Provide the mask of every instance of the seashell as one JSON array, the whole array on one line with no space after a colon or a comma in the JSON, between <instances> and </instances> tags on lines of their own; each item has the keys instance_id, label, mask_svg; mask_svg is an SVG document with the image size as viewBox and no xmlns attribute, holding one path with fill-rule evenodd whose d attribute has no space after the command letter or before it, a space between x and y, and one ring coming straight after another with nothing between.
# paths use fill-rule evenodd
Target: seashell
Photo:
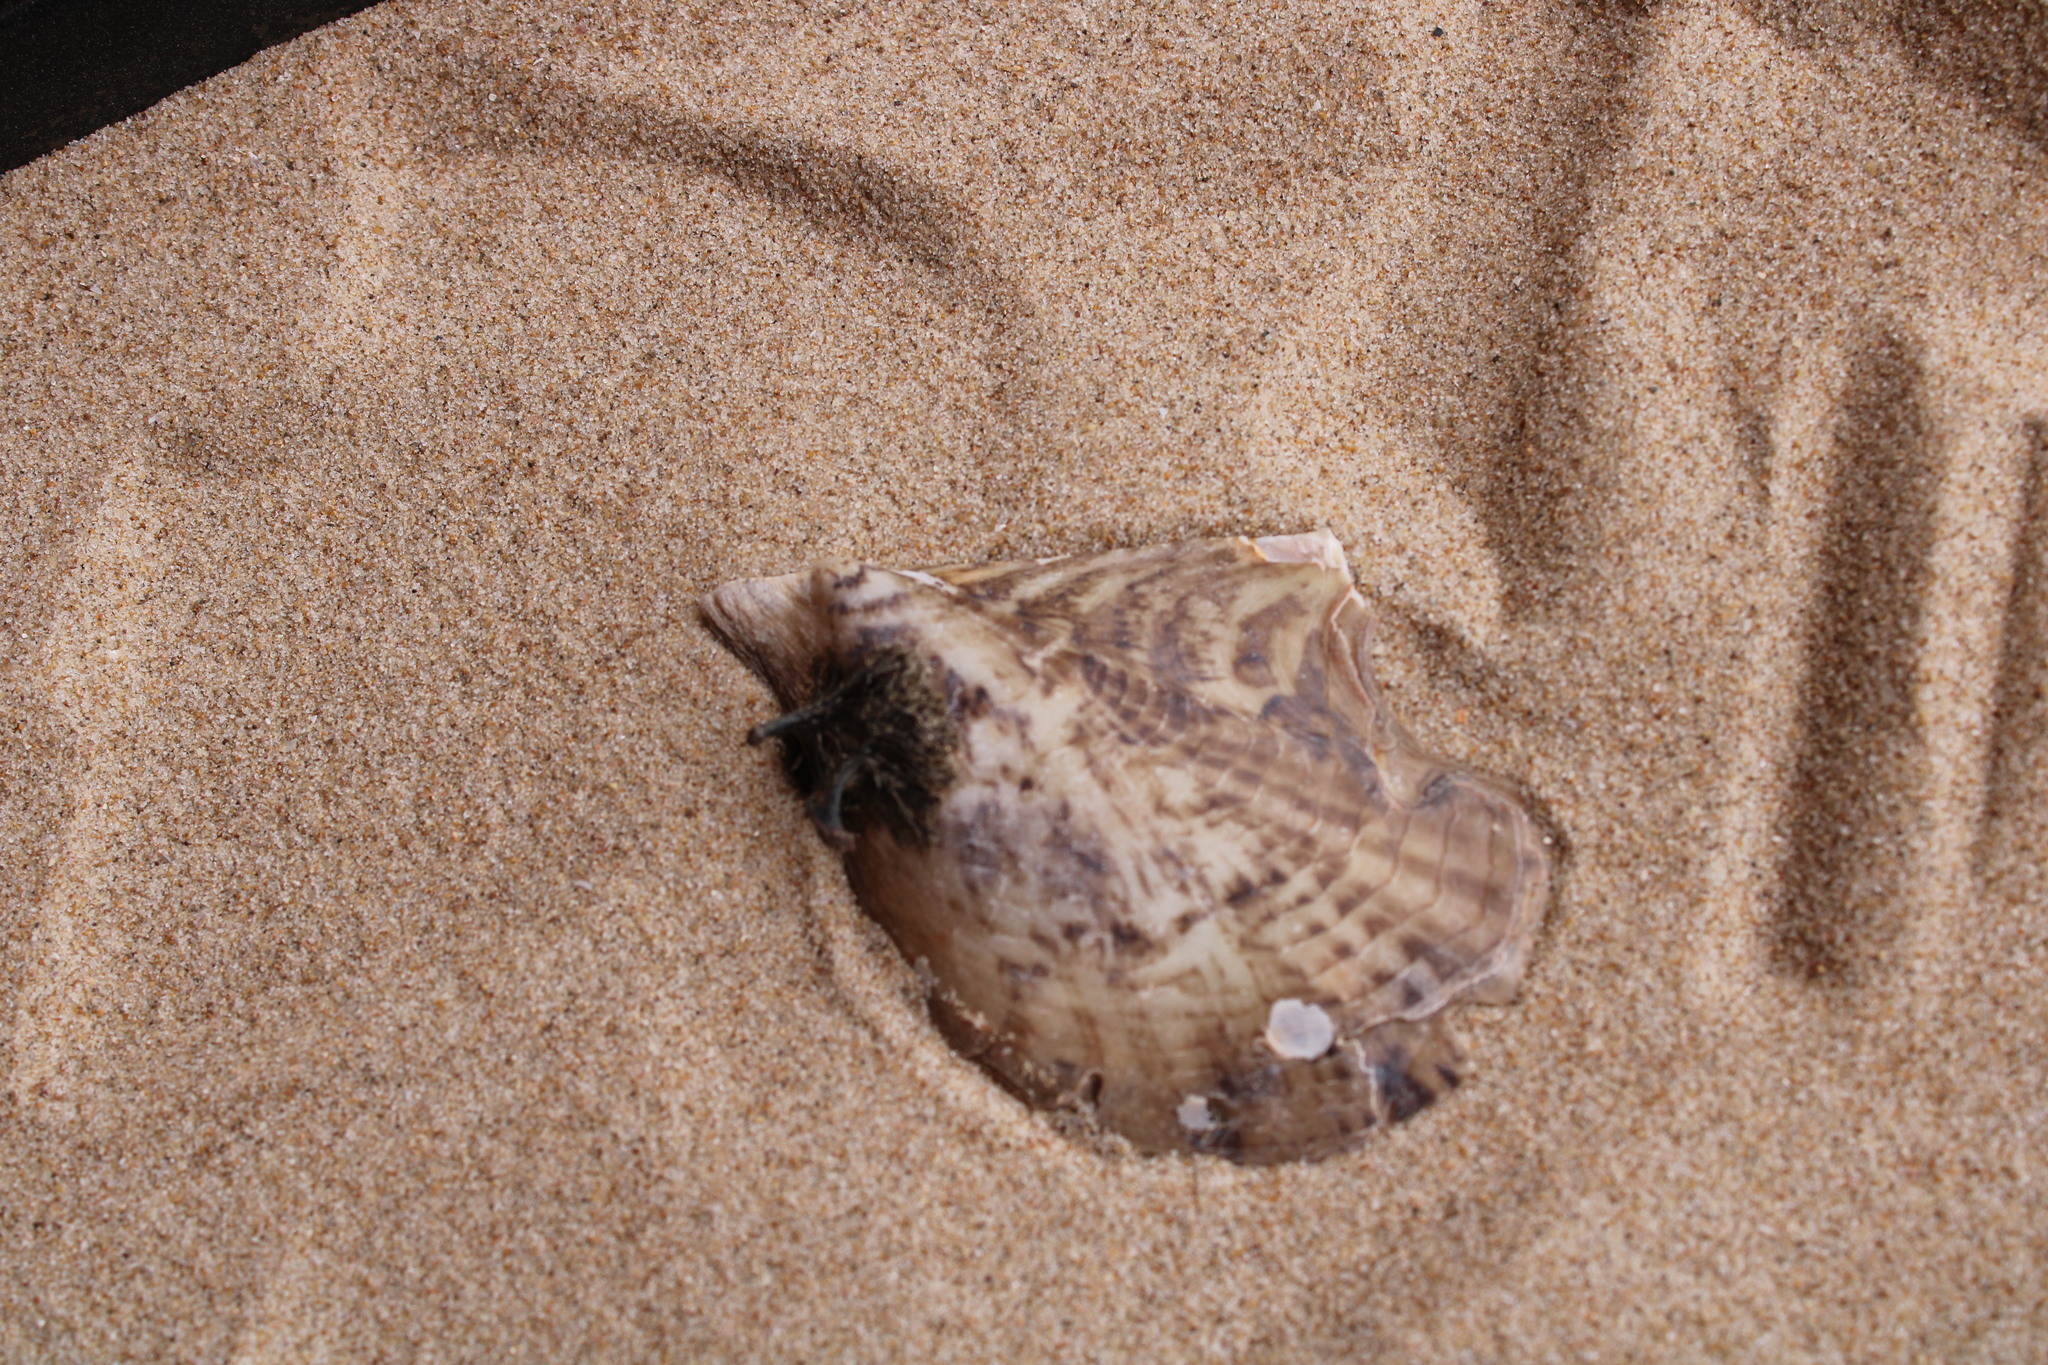
<instances>
[{"instance_id":1,"label":"seashell","mask_svg":"<svg viewBox=\"0 0 2048 1365\"><path fill-rule=\"evenodd\" d=\"M1506 786L1421 751L1386 711L1366 652L1372 618L1331 535L1201 541L1078 557L917 571L830 560L801 573L725 584L702 603L709 623L789 709L748 736L774 740L818 830L841 851L857 897L929 983L933 1016L955 1046L1035 1106L1085 1115L1145 1152L1209 1152L1252 1164L1320 1157L1352 1146L1371 1128L1410 1116L1459 1082L1463 1057L1441 1016L1453 1003L1512 999L1546 899L1546 838Z\"/></svg>"}]
</instances>

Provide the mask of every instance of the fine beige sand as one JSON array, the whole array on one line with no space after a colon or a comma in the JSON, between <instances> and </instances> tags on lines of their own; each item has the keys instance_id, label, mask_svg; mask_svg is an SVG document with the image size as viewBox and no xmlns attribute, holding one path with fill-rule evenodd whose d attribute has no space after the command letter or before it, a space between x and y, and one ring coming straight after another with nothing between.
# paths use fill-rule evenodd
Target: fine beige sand
<instances>
[{"instance_id":1,"label":"fine beige sand","mask_svg":"<svg viewBox=\"0 0 2048 1365\"><path fill-rule=\"evenodd\" d=\"M0 1360L2041 1360L2048 1329L2048 22L2027 5L1491 4L1197 8L398 3L305 37L0 181ZM708 586L833 554L910 565L1321 527L1340 536L1383 623L1378 658L1395 704L1432 747L1525 784L1568 844L1521 1002L1462 1016L1474 1074L1448 1101L1344 1158L1272 1171L1106 1153L1068 1140L946 1049L766 754L740 742L771 703L696 617Z\"/></svg>"}]
</instances>

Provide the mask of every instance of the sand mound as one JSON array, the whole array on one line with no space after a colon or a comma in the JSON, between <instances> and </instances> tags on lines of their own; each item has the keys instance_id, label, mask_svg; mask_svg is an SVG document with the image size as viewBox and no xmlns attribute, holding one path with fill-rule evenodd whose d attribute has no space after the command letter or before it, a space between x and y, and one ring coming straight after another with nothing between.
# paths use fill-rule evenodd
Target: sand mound
<instances>
[{"instance_id":1,"label":"sand mound","mask_svg":"<svg viewBox=\"0 0 2048 1365\"><path fill-rule=\"evenodd\" d=\"M0 1354L12 1358L1520 1359L2038 1357L2048 1334L2048 991L2048 104L2041 19L1984 5L1802 18L1802 7L1063 10L1042 20L841 4L721 11L394 3L303 38L0 182ZM1379 610L1392 702L1429 746L1526 784L1570 843L1521 1004L1462 1018L1475 1075L1455 1096L1352 1157L1271 1171L1106 1155L1066 1139L947 1051L766 756L739 741L770 704L694 616L708 585L838 554L913 565L1326 526Z\"/></svg>"}]
</instances>

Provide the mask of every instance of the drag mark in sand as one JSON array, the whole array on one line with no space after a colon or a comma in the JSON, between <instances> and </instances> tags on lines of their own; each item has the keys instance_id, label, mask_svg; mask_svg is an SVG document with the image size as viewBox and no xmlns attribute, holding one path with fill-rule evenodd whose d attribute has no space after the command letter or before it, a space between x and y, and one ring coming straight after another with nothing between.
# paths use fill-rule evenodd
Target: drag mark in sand
<instances>
[{"instance_id":1,"label":"drag mark in sand","mask_svg":"<svg viewBox=\"0 0 2048 1365\"><path fill-rule=\"evenodd\" d=\"M1768 958L1778 972L1812 984L1857 986L1878 966L1903 926L1901 888L1920 848L1925 820L1926 743L1915 703L1918 656L1933 553L1941 454L1922 404L1923 364L1916 348L1889 330L1870 337L1854 356L1834 440L1837 472L1819 548L1818 587L1807 631L1788 782L1779 824L1785 846L1765 929Z\"/></svg>"}]
</instances>

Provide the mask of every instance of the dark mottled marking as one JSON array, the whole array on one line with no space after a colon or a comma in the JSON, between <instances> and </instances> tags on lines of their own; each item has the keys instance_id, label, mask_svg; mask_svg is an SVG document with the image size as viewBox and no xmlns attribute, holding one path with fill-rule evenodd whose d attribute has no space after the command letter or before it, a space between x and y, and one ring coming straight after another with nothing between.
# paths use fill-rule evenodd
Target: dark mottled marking
<instances>
[{"instance_id":1,"label":"dark mottled marking","mask_svg":"<svg viewBox=\"0 0 2048 1365\"><path fill-rule=\"evenodd\" d=\"M950 708L957 720L970 722L984 718L994 710L994 703L985 686L979 684L969 685L955 672L948 670L946 688Z\"/></svg>"},{"instance_id":2,"label":"dark mottled marking","mask_svg":"<svg viewBox=\"0 0 2048 1365\"><path fill-rule=\"evenodd\" d=\"M1203 675L1198 661L1200 657L1199 640L1194 647L1184 644L1182 637L1191 603L1184 598L1168 602L1146 651L1146 662L1154 675L1164 680L1169 689L1178 691L1178 685L1201 682Z\"/></svg>"},{"instance_id":3,"label":"dark mottled marking","mask_svg":"<svg viewBox=\"0 0 2048 1365\"><path fill-rule=\"evenodd\" d=\"M1135 926L1123 920L1112 920L1109 924L1109 931L1113 944L1119 949L1142 949L1152 947L1152 941L1149 936Z\"/></svg>"},{"instance_id":4,"label":"dark mottled marking","mask_svg":"<svg viewBox=\"0 0 2048 1365\"><path fill-rule=\"evenodd\" d=\"M1241 908L1259 894L1269 891L1285 883L1289 877L1285 869L1276 866L1270 869L1256 882L1239 874L1232 882L1224 897L1225 902L1234 908Z\"/></svg>"},{"instance_id":5,"label":"dark mottled marking","mask_svg":"<svg viewBox=\"0 0 2048 1365\"><path fill-rule=\"evenodd\" d=\"M1123 671L1112 667L1096 655L1082 652L1078 657L1078 665L1083 683L1096 695L1113 708L1117 707L1129 687L1129 679Z\"/></svg>"},{"instance_id":6,"label":"dark mottled marking","mask_svg":"<svg viewBox=\"0 0 2048 1365\"><path fill-rule=\"evenodd\" d=\"M1277 728L1296 744L1302 747L1312 762L1322 763L1337 742L1334 736L1341 729L1336 720L1326 709L1303 702L1299 696L1275 695L1262 708L1259 719L1263 723ZM1344 744L1343 749L1363 756L1363 752L1354 744ZM1365 766L1376 774L1376 770L1367 757Z\"/></svg>"},{"instance_id":7,"label":"dark mottled marking","mask_svg":"<svg viewBox=\"0 0 2048 1365\"><path fill-rule=\"evenodd\" d=\"M1272 687L1278 682L1270 656L1271 640L1276 630L1301 611L1300 603L1291 595L1247 616L1240 624L1239 637L1233 662L1233 674L1239 682L1251 687Z\"/></svg>"},{"instance_id":8,"label":"dark mottled marking","mask_svg":"<svg viewBox=\"0 0 2048 1365\"><path fill-rule=\"evenodd\" d=\"M1377 1068L1377 1081L1391 1121L1400 1122L1412 1117L1434 1101L1436 1094L1409 1074L1404 1056L1396 1054L1398 1059L1381 1063Z\"/></svg>"}]
</instances>

